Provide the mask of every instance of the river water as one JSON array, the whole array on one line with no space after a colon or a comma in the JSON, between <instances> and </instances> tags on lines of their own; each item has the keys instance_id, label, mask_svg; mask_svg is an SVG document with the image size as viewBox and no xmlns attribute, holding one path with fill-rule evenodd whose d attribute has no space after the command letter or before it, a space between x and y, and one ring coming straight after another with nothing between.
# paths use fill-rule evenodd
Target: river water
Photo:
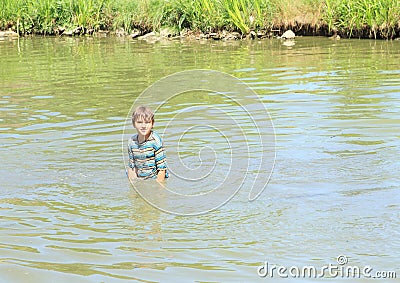
<instances>
[{"instance_id":1,"label":"river water","mask_svg":"<svg viewBox=\"0 0 400 283\"><path fill-rule=\"evenodd\" d=\"M0 147L1 157L0 178L0 282L248 282L289 281L297 267L313 266L318 270L329 264L344 267L371 268L370 276L379 275L379 271L395 271L400 277L400 197L399 193L400 115L400 46L398 41L344 40L334 41L327 38L298 37L292 46L276 40L222 42L216 41L162 41L153 43L117 38L36 38L0 41ZM183 164L186 169L170 176L165 184L182 190L198 192L223 181L224 172L240 167L238 160L245 160L249 178L231 200L215 209L193 216L182 216L161 211L141 197L125 177L124 142L134 131L126 121L135 100L151 85L168 75L193 69L214 70L237 77L260 98L248 97L235 106L225 96L199 90L175 97L166 104L162 94L146 97L148 103L157 108L155 130L163 136L171 171ZM249 109L251 118L273 123L274 147L254 151L258 156L267 150L267 167L259 168L253 152L242 150L243 138L250 137L245 143L259 149L260 141L251 139L254 126L242 112L243 108ZM251 179L258 173L267 185L256 200L248 201ZM182 180L181 175L193 173L199 167L214 173L197 182L193 176ZM163 188L148 180L149 193L161 196ZM324 274L334 282L347 278L343 273ZM228 185L240 187L241 178L234 176ZM197 126L196 121L215 123L213 127ZM345 281L369 282L366 276ZM245 136L237 136L236 129L245 129ZM277 274L277 267L285 267L287 273ZM261 105L268 111L250 111ZM270 273L262 277L267 262ZM300 282L310 282L308 278L296 278ZM313 281L326 282L325 277ZM262 132L273 130L261 127ZM192 203L195 208L204 204Z\"/></svg>"}]
</instances>

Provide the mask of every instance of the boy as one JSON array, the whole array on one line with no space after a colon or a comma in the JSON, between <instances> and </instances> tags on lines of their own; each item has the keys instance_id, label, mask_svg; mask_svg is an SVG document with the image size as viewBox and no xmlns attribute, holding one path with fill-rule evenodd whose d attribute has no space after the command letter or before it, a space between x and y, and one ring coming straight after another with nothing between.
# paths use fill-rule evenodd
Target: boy
<instances>
[{"instance_id":1,"label":"boy","mask_svg":"<svg viewBox=\"0 0 400 283\"><path fill-rule=\"evenodd\" d=\"M152 130L154 123L154 114L149 107L141 106L137 107L132 116L133 127L137 130L137 134L133 135L129 140L128 145L129 161L128 176L131 181L136 178L143 179L155 179L160 182L169 177L168 176L165 152L161 139L157 133Z\"/></svg>"}]
</instances>

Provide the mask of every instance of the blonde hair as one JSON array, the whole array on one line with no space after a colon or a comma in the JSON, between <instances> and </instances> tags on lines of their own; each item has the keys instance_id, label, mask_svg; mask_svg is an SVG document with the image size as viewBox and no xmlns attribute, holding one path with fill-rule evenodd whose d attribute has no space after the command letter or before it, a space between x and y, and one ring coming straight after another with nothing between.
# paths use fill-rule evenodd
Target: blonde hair
<instances>
[{"instance_id":1,"label":"blonde hair","mask_svg":"<svg viewBox=\"0 0 400 283\"><path fill-rule=\"evenodd\" d=\"M132 123L135 123L136 120L142 119L147 122L152 121L150 122L154 123L154 114L152 110L149 107L145 106L138 106L132 115Z\"/></svg>"}]
</instances>

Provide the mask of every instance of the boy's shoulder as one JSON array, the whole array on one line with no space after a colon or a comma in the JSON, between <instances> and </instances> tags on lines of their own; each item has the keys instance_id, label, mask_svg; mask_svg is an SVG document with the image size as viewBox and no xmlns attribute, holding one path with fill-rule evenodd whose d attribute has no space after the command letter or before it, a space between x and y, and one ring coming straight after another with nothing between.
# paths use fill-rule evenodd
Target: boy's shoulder
<instances>
[{"instance_id":1,"label":"boy's shoulder","mask_svg":"<svg viewBox=\"0 0 400 283\"><path fill-rule=\"evenodd\" d=\"M162 140L160 136L154 131L152 131L150 136L149 139L150 140L154 141L156 144L160 144L160 145L162 144Z\"/></svg>"},{"instance_id":2,"label":"boy's shoulder","mask_svg":"<svg viewBox=\"0 0 400 283\"><path fill-rule=\"evenodd\" d=\"M130 144L138 141L138 134L136 134L132 135L129 139L129 142L128 143Z\"/></svg>"}]
</instances>

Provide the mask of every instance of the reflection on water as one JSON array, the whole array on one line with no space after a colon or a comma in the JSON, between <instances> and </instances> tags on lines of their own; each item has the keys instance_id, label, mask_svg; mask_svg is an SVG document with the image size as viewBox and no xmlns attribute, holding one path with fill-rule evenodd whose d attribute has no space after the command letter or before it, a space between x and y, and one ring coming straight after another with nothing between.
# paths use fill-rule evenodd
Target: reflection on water
<instances>
[{"instance_id":1,"label":"reflection on water","mask_svg":"<svg viewBox=\"0 0 400 283\"><path fill-rule=\"evenodd\" d=\"M0 98L1 179L0 204L0 282L252 282L267 280L258 278L256 268L267 260L272 264L290 266L335 264L338 254L349 256L349 264L361 266L369 265L376 270L398 270L400 246L398 176L400 142L399 96L400 90L399 45L389 41L348 40L334 41L323 38L298 38L294 46L287 47L277 40L242 42L163 42L151 44L126 39L54 38L29 38L18 41L0 41ZM195 217L177 217L155 209L138 196L126 180L121 150L121 138L126 116L135 98L152 83L166 75L193 68L223 71L240 78L259 94L269 111L275 126L277 162L269 185L257 201L247 202L248 187L243 188L232 201L213 212ZM228 104L221 97L195 94L176 97L170 108L161 109L154 128L161 132L167 121L181 109L187 109L200 100L221 108ZM189 164L213 159L212 152L202 151L202 160L198 159L199 148L213 140L213 133L203 134L198 130L183 136L181 158ZM170 125L166 140L168 159L173 160L178 157L172 145L189 126L183 116L180 122ZM215 121L213 112L196 110L185 114ZM223 152L225 144L215 145Z\"/></svg>"}]
</instances>

